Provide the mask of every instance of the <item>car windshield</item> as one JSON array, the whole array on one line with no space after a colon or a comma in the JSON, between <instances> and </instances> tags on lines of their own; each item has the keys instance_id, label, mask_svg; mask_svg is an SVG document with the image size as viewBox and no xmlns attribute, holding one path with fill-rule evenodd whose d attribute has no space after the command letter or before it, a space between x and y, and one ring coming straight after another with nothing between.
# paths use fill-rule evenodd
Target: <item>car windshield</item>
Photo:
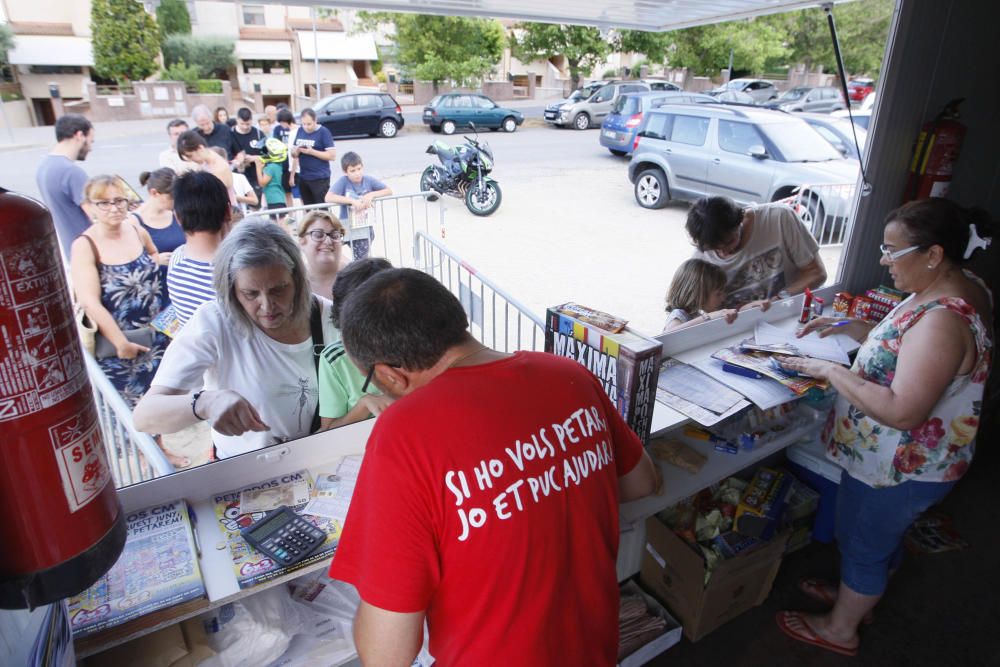
<instances>
[{"instance_id":1,"label":"car windshield","mask_svg":"<svg viewBox=\"0 0 1000 667\"><path fill-rule=\"evenodd\" d=\"M841 154L827 141L804 121L796 119L787 119L794 122L768 123L757 126L776 146L787 162L815 162L842 159Z\"/></svg>"},{"instance_id":2,"label":"car windshield","mask_svg":"<svg viewBox=\"0 0 1000 667\"><path fill-rule=\"evenodd\" d=\"M728 90L734 90L741 91L748 83L747 81L738 79L737 80L733 80L727 83L724 88Z\"/></svg>"},{"instance_id":3,"label":"car windshield","mask_svg":"<svg viewBox=\"0 0 1000 667\"><path fill-rule=\"evenodd\" d=\"M838 130L842 134L850 138L854 136L852 133L852 127L853 123L845 119L829 119L829 123ZM856 132L858 146L861 150L865 147L867 136L867 130L861 127L855 125L854 129Z\"/></svg>"},{"instance_id":4,"label":"car windshield","mask_svg":"<svg viewBox=\"0 0 1000 667\"><path fill-rule=\"evenodd\" d=\"M318 110L323 109L334 99L338 96L336 95L331 95L321 99L317 102L313 108Z\"/></svg>"},{"instance_id":5,"label":"car windshield","mask_svg":"<svg viewBox=\"0 0 1000 667\"><path fill-rule=\"evenodd\" d=\"M632 115L640 112L640 99L634 96L621 96L616 102L611 112L613 113L624 115Z\"/></svg>"},{"instance_id":6,"label":"car windshield","mask_svg":"<svg viewBox=\"0 0 1000 667\"><path fill-rule=\"evenodd\" d=\"M440 103L442 96L440 95L436 95L428 104L428 106L432 107L436 107Z\"/></svg>"},{"instance_id":7,"label":"car windshield","mask_svg":"<svg viewBox=\"0 0 1000 667\"><path fill-rule=\"evenodd\" d=\"M782 101L795 101L801 99L809 92L810 88L792 88L781 95L779 99Z\"/></svg>"}]
</instances>

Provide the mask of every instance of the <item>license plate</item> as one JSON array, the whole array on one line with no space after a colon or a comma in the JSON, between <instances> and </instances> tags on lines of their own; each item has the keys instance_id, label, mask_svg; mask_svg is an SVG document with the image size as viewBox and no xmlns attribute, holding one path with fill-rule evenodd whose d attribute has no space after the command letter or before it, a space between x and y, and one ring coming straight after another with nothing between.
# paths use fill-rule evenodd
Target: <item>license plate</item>
<instances>
[{"instance_id":1,"label":"license plate","mask_svg":"<svg viewBox=\"0 0 1000 667\"><path fill-rule=\"evenodd\" d=\"M543 116L547 119L555 119L556 115L555 113L550 112L546 112Z\"/></svg>"},{"instance_id":2,"label":"license plate","mask_svg":"<svg viewBox=\"0 0 1000 667\"><path fill-rule=\"evenodd\" d=\"M608 138L615 139L616 137L616 132L609 130L605 130L604 132L604 136Z\"/></svg>"}]
</instances>

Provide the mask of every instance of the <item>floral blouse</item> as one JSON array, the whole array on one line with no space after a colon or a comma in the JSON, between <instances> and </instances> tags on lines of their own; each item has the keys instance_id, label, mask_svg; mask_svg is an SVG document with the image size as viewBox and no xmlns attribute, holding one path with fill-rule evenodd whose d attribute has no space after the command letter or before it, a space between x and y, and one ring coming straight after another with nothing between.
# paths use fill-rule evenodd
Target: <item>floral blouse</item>
<instances>
[{"instance_id":1,"label":"floral blouse","mask_svg":"<svg viewBox=\"0 0 1000 667\"><path fill-rule=\"evenodd\" d=\"M851 404L842 396L838 397L821 436L826 445L828 458L842 466L851 476L875 488L896 485L908 480L943 482L958 480L965 473L973 456L985 384L990 369L992 342L978 313L961 298L944 298L909 309L911 296L894 309L870 334L859 350L851 370L865 380L889 387L893 380L899 351L906 331L931 310L945 308L959 315L968 324L975 338L977 357L971 373L954 378L924 423L912 430L901 431L879 423Z\"/></svg>"}]
</instances>

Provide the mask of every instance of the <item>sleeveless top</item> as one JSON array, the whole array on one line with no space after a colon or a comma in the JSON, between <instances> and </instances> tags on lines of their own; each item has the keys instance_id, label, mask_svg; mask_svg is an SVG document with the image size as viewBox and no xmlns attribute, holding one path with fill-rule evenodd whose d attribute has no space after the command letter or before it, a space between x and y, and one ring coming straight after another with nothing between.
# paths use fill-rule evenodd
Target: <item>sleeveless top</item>
<instances>
[{"instance_id":1,"label":"sleeveless top","mask_svg":"<svg viewBox=\"0 0 1000 667\"><path fill-rule=\"evenodd\" d=\"M851 370L865 380L889 387L894 377L899 352L905 333L927 313L939 309L946 309L958 315L969 327L976 344L976 359L971 373L954 377L924 423L905 432L879 423L851 404L842 396L838 397L821 436L826 446L828 458L837 463L856 479L876 488L893 486L909 480L928 482L945 482L957 480L965 473L973 456L986 380L991 367L992 345L988 331L978 313L962 298L946 297L908 309L912 295L891 311L871 332L859 350ZM981 280L967 271L965 275L986 289Z\"/></svg>"},{"instance_id":2,"label":"sleeveless top","mask_svg":"<svg viewBox=\"0 0 1000 667\"><path fill-rule=\"evenodd\" d=\"M172 252L179 246L185 243L185 238L184 233L175 215L172 214L172 219L170 224L164 228L157 228L147 225L138 213L134 212L132 214L139 222L142 227L149 233L154 245L159 252Z\"/></svg>"}]
</instances>

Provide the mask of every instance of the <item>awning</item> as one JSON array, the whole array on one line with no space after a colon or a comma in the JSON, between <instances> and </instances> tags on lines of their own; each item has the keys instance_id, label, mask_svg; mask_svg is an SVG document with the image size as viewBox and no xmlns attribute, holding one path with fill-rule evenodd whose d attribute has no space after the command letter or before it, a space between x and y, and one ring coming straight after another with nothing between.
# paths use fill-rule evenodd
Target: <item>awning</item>
<instances>
[{"instance_id":1,"label":"awning","mask_svg":"<svg viewBox=\"0 0 1000 667\"><path fill-rule=\"evenodd\" d=\"M316 31L315 36L315 43L318 47L319 60L327 61L332 60L368 60L373 61L379 59L373 35L368 34L350 35L343 32L324 32ZM313 60L315 51L314 44L314 35L313 31L297 30L296 34L298 38L301 58L305 60Z\"/></svg>"},{"instance_id":2,"label":"awning","mask_svg":"<svg viewBox=\"0 0 1000 667\"><path fill-rule=\"evenodd\" d=\"M501 18L543 22L590 25L608 29L623 28L653 31L665 31L712 23L717 23L788 11L795 9L817 8L821 3L817 0L681 0L550 0L541 3L537 0L338 0L337 7L350 7L372 11L393 11ZM300 4L320 6L327 4L327 0L301 0ZM836 3L852 0L827 0Z\"/></svg>"},{"instance_id":3,"label":"awning","mask_svg":"<svg viewBox=\"0 0 1000 667\"><path fill-rule=\"evenodd\" d=\"M235 54L238 60L279 60L286 61L291 59L292 51L291 41L275 40L241 40L236 41Z\"/></svg>"},{"instance_id":4,"label":"awning","mask_svg":"<svg viewBox=\"0 0 1000 667\"><path fill-rule=\"evenodd\" d=\"M93 66L94 62L90 38L65 36L15 35L15 47L9 51L9 62L16 65L71 66Z\"/></svg>"}]
</instances>

